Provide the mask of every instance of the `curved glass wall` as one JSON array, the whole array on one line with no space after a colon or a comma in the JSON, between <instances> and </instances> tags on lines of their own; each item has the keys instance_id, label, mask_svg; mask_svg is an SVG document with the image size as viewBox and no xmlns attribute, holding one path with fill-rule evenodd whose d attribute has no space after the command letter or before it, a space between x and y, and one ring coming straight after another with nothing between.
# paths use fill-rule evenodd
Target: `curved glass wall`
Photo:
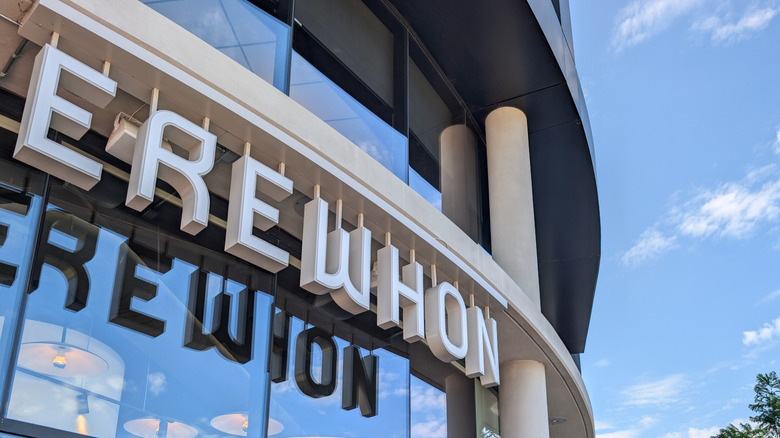
<instances>
[{"instance_id":1,"label":"curved glass wall","mask_svg":"<svg viewBox=\"0 0 780 438\"><path fill-rule=\"evenodd\" d=\"M15 432L52 436L56 430L98 437L190 437L220 434L261 436L266 426L267 361L269 345L273 277L254 268L238 264L234 258L197 246L142 219L105 206L116 192L104 185L87 193L68 185L52 185L24 315L4 417L5 428Z\"/></svg>"},{"instance_id":2,"label":"curved glass wall","mask_svg":"<svg viewBox=\"0 0 780 438\"><path fill-rule=\"evenodd\" d=\"M442 391L416 377L412 376L410 384L411 424L410 432L412 438L447 438L447 425L446 394Z\"/></svg>"},{"instance_id":3,"label":"curved glass wall","mask_svg":"<svg viewBox=\"0 0 780 438\"><path fill-rule=\"evenodd\" d=\"M289 323L289 334L286 340L278 339L285 345L287 366L271 384L270 419L285 428L280 436L298 437L319 436L337 437L356 436L369 436L379 438L399 438L409 436L409 361L384 349L367 350L353 345L348 341L334 335L327 330L306 324L300 319L291 316ZM350 407L348 399L353 387L358 396ZM362 396L363 389L367 390L368 397ZM367 371L365 377L360 367ZM312 380L313 385L307 383L308 378Z\"/></svg>"},{"instance_id":4,"label":"curved glass wall","mask_svg":"<svg viewBox=\"0 0 780 438\"><path fill-rule=\"evenodd\" d=\"M408 139L358 102L298 54L293 51L290 75L290 97L338 131L402 180L408 184Z\"/></svg>"},{"instance_id":5,"label":"curved glass wall","mask_svg":"<svg viewBox=\"0 0 780 438\"><path fill-rule=\"evenodd\" d=\"M18 320L19 309L22 303L31 265L32 254L35 244L33 237L36 233L43 204L43 194L45 175L6 160L0 160L0 235L0 389L4 386L11 349Z\"/></svg>"}]
</instances>

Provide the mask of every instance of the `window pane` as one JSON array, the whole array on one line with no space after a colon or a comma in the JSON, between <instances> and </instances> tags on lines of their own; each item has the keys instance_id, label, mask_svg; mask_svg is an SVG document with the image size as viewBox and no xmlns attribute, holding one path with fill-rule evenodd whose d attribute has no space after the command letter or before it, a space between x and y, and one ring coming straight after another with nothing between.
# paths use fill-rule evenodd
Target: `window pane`
<instances>
[{"instance_id":1,"label":"window pane","mask_svg":"<svg viewBox=\"0 0 780 438\"><path fill-rule=\"evenodd\" d=\"M330 51L387 103L392 106L393 102L393 35L361 0L297 0L295 4L296 19L309 31Z\"/></svg>"},{"instance_id":2,"label":"window pane","mask_svg":"<svg viewBox=\"0 0 780 438\"><path fill-rule=\"evenodd\" d=\"M34 237L43 204L42 191L43 175L6 160L0 160L0 390L4 387L11 347L18 319L20 302L23 296L26 282L30 271Z\"/></svg>"},{"instance_id":3,"label":"window pane","mask_svg":"<svg viewBox=\"0 0 780 438\"><path fill-rule=\"evenodd\" d=\"M437 163L440 162L440 150L439 139L443 130L454 123L452 112L428 80L415 62L409 59L409 112L410 128Z\"/></svg>"},{"instance_id":4,"label":"window pane","mask_svg":"<svg viewBox=\"0 0 780 438\"><path fill-rule=\"evenodd\" d=\"M442 391L417 378L412 375L411 382L411 438L446 438L447 434L446 407L446 394Z\"/></svg>"},{"instance_id":5,"label":"window pane","mask_svg":"<svg viewBox=\"0 0 780 438\"><path fill-rule=\"evenodd\" d=\"M354 436L358 437L397 438L408 437L409 387L409 365L406 359L382 349L373 350L372 354L377 356L377 415L369 418L362 416L360 406L350 410L342 409L343 397L345 350L350 344L345 340L325 334L328 339L334 341L336 354L335 387L331 395L317 398L304 394L301 384L297 382L295 371L297 355L306 353L297 346L298 337L304 329L303 320L291 318L289 336L286 344L288 352L287 369L284 373L284 380L271 385L270 424L277 424L283 428L283 436L295 437L314 436L341 437ZM323 359L322 349L316 347L312 355L311 373L315 380L324 383L328 380L323 373L327 366ZM364 358L370 353L360 347L360 356Z\"/></svg>"},{"instance_id":6,"label":"window pane","mask_svg":"<svg viewBox=\"0 0 780 438\"><path fill-rule=\"evenodd\" d=\"M405 137L363 106L315 68L298 54L293 51L290 84L290 97L299 103L339 132L404 181L408 181L407 171L408 165L408 143Z\"/></svg>"},{"instance_id":7,"label":"window pane","mask_svg":"<svg viewBox=\"0 0 780 438\"><path fill-rule=\"evenodd\" d=\"M442 196L440 191L439 191L421 176L411 167L409 169L409 186L440 211L442 210Z\"/></svg>"},{"instance_id":8,"label":"window pane","mask_svg":"<svg viewBox=\"0 0 780 438\"><path fill-rule=\"evenodd\" d=\"M475 378L476 418L476 422L479 435L480 438L500 438L499 431L499 422L498 399L496 395L491 390L484 388Z\"/></svg>"},{"instance_id":9,"label":"window pane","mask_svg":"<svg viewBox=\"0 0 780 438\"><path fill-rule=\"evenodd\" d=\"M71 186L53 185L39 247L39 258L32 276L33 290L29 296L6 416L17 429L33 425L99 437L167 436L172 437L262 435L266 426L267 363L272 297L266 294L274 286L271 275L244 265L223 254L197 246L185 237L181 238L112 205L115 193L125 193L102 184L115 184L106 177L89 194ZM54 436L51 430L43 435Z\"/></svg>"},{"instance_id":10,"label":"window pane","mask_svg":"<svg viewBox=\"0 0 780 438\"><path fill-rule=\"evenodd\" d=\"M289 27L245 0L144 0L143 2L200 38L207 43L225 54L279 89L284 90L289 41Z\"/></svg>"}]
</instances>

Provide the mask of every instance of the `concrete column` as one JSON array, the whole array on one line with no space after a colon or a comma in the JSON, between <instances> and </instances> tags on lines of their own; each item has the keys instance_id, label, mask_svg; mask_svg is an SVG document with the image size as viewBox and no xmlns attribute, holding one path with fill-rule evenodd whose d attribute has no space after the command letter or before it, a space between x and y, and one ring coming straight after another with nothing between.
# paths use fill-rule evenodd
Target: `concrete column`
<instances>
[{"instance_id":1,"label":"concrete column","mask_svg":"<svg viewBox=\"0 0 780 438\"><path fill-rule=\"evenodd\" d=\"M476 416L475 393L475 385L473 380L460 373L455 373L445 378L446 404L447 426L447 438L473 438L476 433Z\"/></svg>"},{"instance_id":2,"label":"concrete column","mask_svg":"<svg viewBox=\"0 0 780 438\"><path fill-rule=\"evenodd\" d=\"M535 304L540 309L539 282L530 162L527 118L522 111L511 107L502 107L491 112L485 122L486 132L492 253L494 259L522 289Z\"/></svg>"},{"instance_id":3,"label":"concrete column","mask_svg":"<svg viewBox=\"0 0 780 438\"><path fill-rule=\"evenodd\" d=\"M476 174L476 140L473 132L464 124L448 126L440 135L440 157L442 205L442 212L472 238L478 237L478 222L476 218L476 191L477 187Z\"/></svg>"},{"instance_id":4,"label":"concrete column","mask_svg":"<svg viewBox=\"0 0 780 438\"><path fill-rule=\"evenodd\" d=\"M545 372L544 365L536 361L524 360L516 360L503 363L500 368L501 382L499 397L499 410L500 434L502 438L549 438L549 429Z\"/></svg>"}]
</instances>

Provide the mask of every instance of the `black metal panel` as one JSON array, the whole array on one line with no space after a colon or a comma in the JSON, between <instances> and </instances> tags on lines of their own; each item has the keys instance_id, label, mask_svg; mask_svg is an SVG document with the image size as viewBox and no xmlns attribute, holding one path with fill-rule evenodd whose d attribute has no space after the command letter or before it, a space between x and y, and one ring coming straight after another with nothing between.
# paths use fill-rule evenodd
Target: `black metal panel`
<instances>
[{"instance_id":1,"label":"black metal panel","mask_svg":"<svg viewBox=\"0 0 780 438\"><path fill-rule=\"evenodd\" d=\"M469 106L477 109L563 82L563 76L557 65L544 36L529 6L525 1L509 0L493 0L486 2L438 0L430 1L399 0L392 2L405 17Z\"/></svg>"},{"instance_id":2,"label":"black metal panel","mask_svg":"<svg viewBox=\"0 0 780 438\"><path fill-rule=\"evenodd\" d=\"M591 311L600 256L600 222L595 176L590 148L580 116L560 67L527 1L493 0L489 2L475 2L467 0L393 0L393 4L401 13L470 109L484 133L484 118L494 109L501 106L512 106L523 110L528 116L542 307L542 311L572 353L581 353L584 348ZM568 15L568 2L555 1L552 5L560 17Z\"/></svg>"},{"instance_id":3,"label":"black metal panel","mask_svg":"<svg viewBox=\"0 0 780 438\"><path fill-rule=\"evenodd\" d=\"M577 121L535 132L530 134L532 174L541 295L542 312L557 331L571 353L583 353L591 312L600 257L600 223L595 182L588 148L583 143L581 126Z\"/></svg>"}]
</instances>

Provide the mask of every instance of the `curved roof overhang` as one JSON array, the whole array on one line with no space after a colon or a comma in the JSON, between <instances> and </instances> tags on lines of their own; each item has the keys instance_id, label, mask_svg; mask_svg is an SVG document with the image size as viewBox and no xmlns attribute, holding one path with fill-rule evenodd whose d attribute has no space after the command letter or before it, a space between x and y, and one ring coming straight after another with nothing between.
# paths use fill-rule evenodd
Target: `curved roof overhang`
<instances>
[{"instance_id":1,"label":"curved roof overhang","mask_svg":"<svg viewBox=\"0 0 780 438\"><path fill-rule=\"evenodd\" d=\"M583 353L591 312L600 258L600 219L594 166L595 162L589 120L571 49L551 0L492 0L486 3L463 0L396 0L392 2L406 20L481 125L492 109L502 106L512 106L523 110L528 118L542 311L572 354Z\"/></svg>"}]
</instances>

